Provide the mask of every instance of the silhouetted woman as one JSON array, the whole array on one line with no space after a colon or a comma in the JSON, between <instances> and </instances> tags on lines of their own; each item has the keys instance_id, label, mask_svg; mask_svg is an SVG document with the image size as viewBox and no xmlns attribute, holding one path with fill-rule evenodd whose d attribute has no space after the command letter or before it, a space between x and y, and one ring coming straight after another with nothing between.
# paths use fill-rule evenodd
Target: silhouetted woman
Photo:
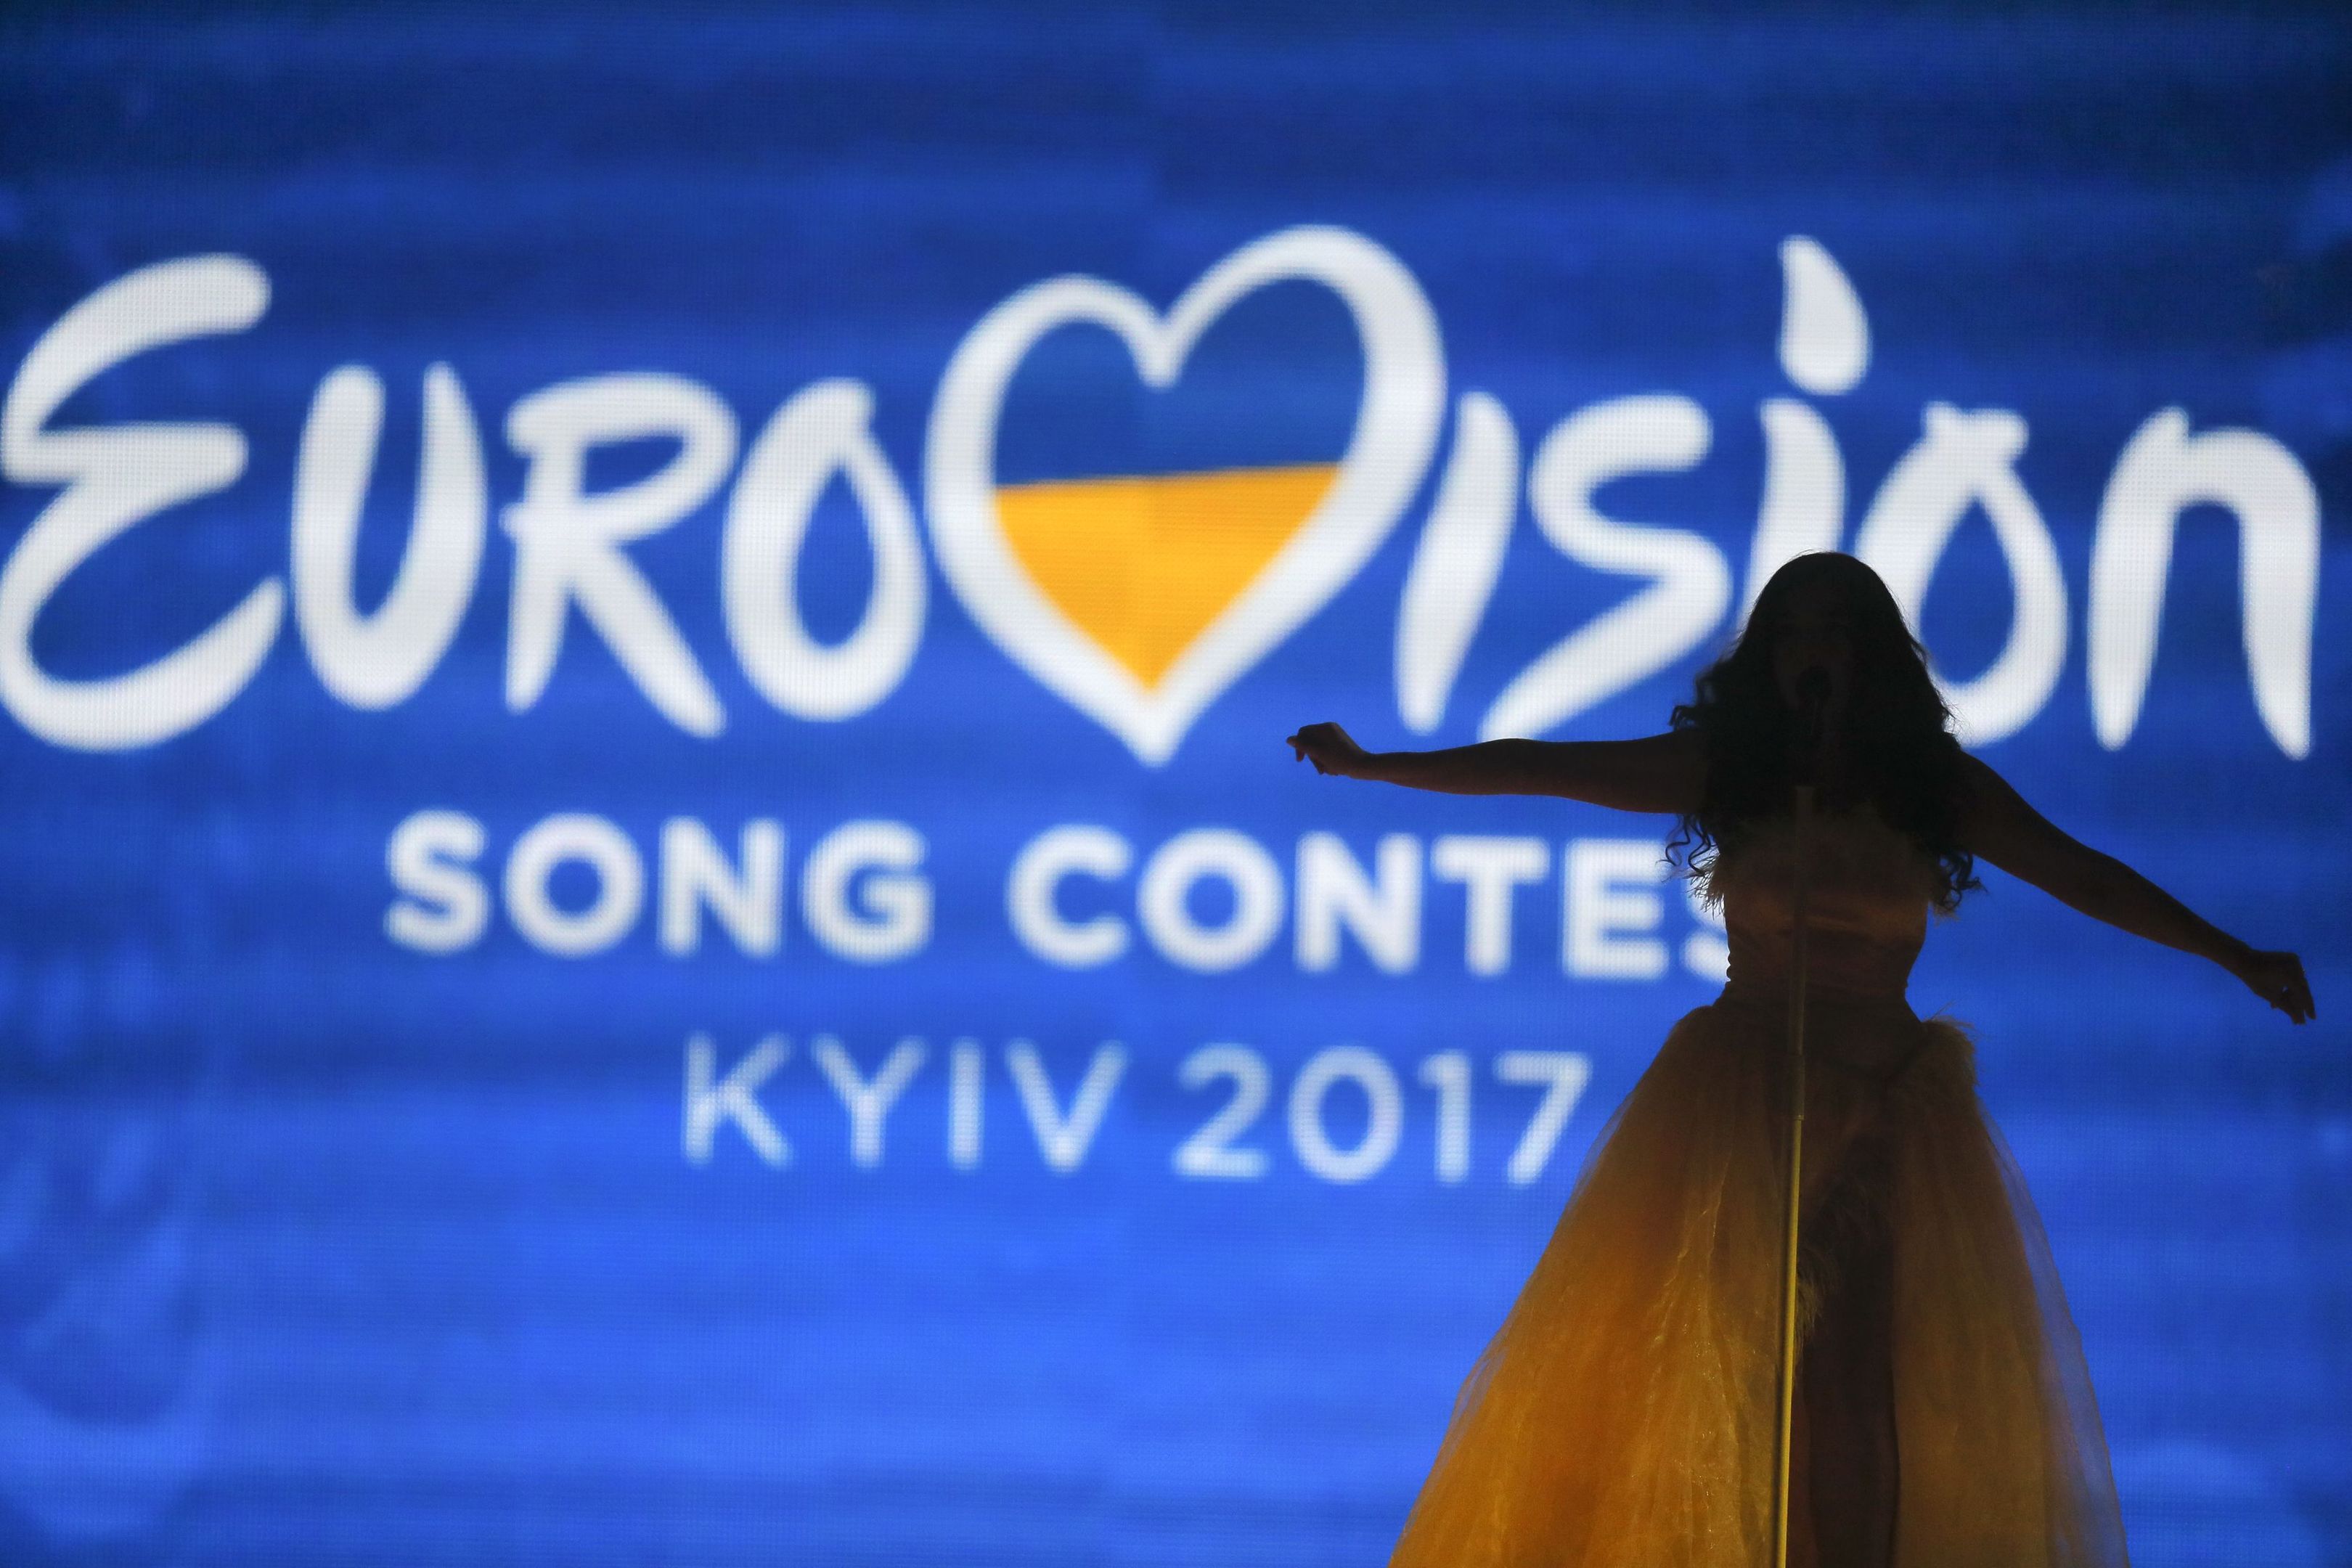
<instances>
[{"instance_id":1,"label":"silhouetted woman","mask_svg":"<svg viewBox=\"0 0 2352 1568\"><path fill-rule=\"evenodd\" d=\"M1321 772L1453 793L1549 795L1677 817L1689 869L1724 910L1731 958L1723 994L1678 1023L1595 1146L1549 1243L1503 1325L1468 1378L1392 1561L1411 1568L1768 1563L1780 1269L1786 1009L1791 921L1791 784L1799 759L1798 693L1824 676L1808 929L1809 1015L1798 1401L1792 1459L1791 1563L1834 1568L2034 1568L2126 1563L2111 1472L2078 1342L2030 1198L1976 1096L1970 1037L1950 1020L1916 1018L1904 993L1931 910L1950 912L1983 859L2125 931L2218 963L2300 1024L2314 1005L2295 955L2258 952L2205 921L2121 862L2085 847L2049 823L1955 740L1919 647L1877 574L1853 556L1820 553L1793 560L1769 581L1736 647L1704 673L1667 733L1625 742L1502 741L1429 752L1366 753L1336 724L1307 725L1288 742Z\"/></svg>"}]
</instances>

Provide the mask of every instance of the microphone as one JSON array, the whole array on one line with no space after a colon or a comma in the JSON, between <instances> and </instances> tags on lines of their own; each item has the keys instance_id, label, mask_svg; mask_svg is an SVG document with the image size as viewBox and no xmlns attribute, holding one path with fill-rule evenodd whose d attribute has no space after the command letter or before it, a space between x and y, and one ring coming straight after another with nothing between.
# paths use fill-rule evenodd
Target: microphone
<instances>
[{"instance_id":1,"label":"microphone","mask_svg":"<svg viewBox=\"0 0 2352 1568\"><path fill-rule=\"evenodd\" d=\"M1797 755L1793 782L1809 787L1815 783L1818 755L1823 741L1827 706L1833 689L1828 671L1816 668L1806 670L1796 682L1798 701Z\"/></svg>"}]
</instances>

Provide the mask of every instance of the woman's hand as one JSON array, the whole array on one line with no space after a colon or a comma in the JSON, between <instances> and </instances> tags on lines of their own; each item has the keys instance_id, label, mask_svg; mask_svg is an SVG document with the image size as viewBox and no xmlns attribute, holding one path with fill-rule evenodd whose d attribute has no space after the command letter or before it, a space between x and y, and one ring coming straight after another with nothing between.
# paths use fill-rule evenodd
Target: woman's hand
<instances>
[{"instance_id":1,"label":"woman's hand","mask_svg":"<svg viewBox=\"0 0 2352 1568\"><path fill-rule=\"evenodd\" d=\"M1295 760L1310 761L1318 773L1351 777L1363 776L1368 755L1336 721L1306 725L1286 740L1295 752Z\"/></svg>"},{"instance_id":2,"label":"woman's hand","mask_svg":"<svg viewBox=\"0 0 2352 1568\"><path fill-rule=\"evenodd\" d=\"M2228 967L2257 995L2300 1025L2315 1015L2315 1005L2299 956L2290 952L2260 952L2248 949Z\"/></svg>"}]
</instances>

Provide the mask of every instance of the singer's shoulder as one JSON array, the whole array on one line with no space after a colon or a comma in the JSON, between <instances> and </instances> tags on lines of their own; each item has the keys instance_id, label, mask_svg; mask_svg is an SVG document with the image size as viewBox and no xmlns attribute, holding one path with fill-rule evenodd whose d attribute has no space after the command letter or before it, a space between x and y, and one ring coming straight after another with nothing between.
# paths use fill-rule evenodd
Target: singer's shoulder
<instances>
[{"instance_id":1,"label":"singer's shoulder","mask_svg":"<svg viewBox=\"0 0 2352 1568\"><path fill-rule=\"evenodd\" d=\"M2015 790L2002 775L1979 755L1963 750L1959 753L1958 768L1963 795L1971 805L1980 801L1996 802L2005 797L2018 799Z\"/></svg>"},{"instance_id":2,"label":"singer's shoulder","mask_svg":"<svg viewBox=\"0 0 2352 1568\"><path fill-rule=\"evenodd\" d=\"M1964 838L1971 851L2002 865L2004 857L2055 830L2008 780L1980 757L1963 752L1960 763L1960 812Z\"/></svg>"},{"instance_id":3,"label":"singer's shoulder","mask_svg":"<svg viewBox=\"0 0 2352 1568\"><path fill-rule=\"evenodd\" d=\"M2053 892L2063 887L2080 887L2103 858L2045 817L1990 765L1970 755L1964 763L1968 787L1962 808L1963 839L1972 855L2029 883Z\"/></svg>"},{"instance_id":4,"label":"singer's shoulder","mask_svg":"<svg viewBox=\"0 0 2352 1568\"><path fill-rule=\"evenodd\" d=\"M2022 804L2015 790L1991 765L1977 755L1964 750L1959 752L1958 766L1958 788L1957 792L1964 817L1973 818L1979 810L1990 808L1998 810L2011 801Z\"/></svg>"}]
</instances>

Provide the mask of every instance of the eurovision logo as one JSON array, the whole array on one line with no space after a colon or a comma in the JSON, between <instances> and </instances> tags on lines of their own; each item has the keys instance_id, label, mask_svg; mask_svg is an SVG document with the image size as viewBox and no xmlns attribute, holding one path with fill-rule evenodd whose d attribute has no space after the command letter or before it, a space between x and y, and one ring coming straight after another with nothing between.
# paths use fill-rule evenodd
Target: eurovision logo
<instances>
[{"instance_id":1,"label":"eurovision logo","mask_svg":"<svg viewBox=\"0 0 2352 1568\"><path fill-rule=\"evenodd\" d=\"M1494 696L1476 727L1482 736L1544 733L1691 654L1742 613L1732 562L1705 533L1607 515L1593 498L1615 479L1691 470L1707 459L1715 425L1694 399L1659 392L1578 408L1541 435L1527 460L1511 411L1475 387L1452 395L1438 318L1411 270L1370 237L1334 226L1298 226L1244 245L1162 309L1108 279L1063 276L1025 288L983 316L945 364L924 442L921 515L871 429L873 390L845 377L803 388L741 449L736 413L700 382L664 372L583 376L529 394L506 411L502 430L526 477L498 519L513 555L503 695L518 713L541 700L573 628L604 641L656 713L690 734L721 736L730 715L629 548L694 515L728 483L717 595L730 646L758 697L796 721L839 723L866 715L902 684L927 626L932 562L973 621L1013 663L1157 767L1213 702L1330 601L1403 523L1445 448L1396 614L1392 674L1400 718L1420 734L1438 729L1496 584L1522 497L1542 538L1578 565L1627 582L1628 596L1548 649ZM269 276L250 258L214 254L161 262L110 282L68 310L31 346L0 407L0 473L16 485L56 489L0 565L0 701L29 732L60 747L108 751L153 744L202 724L238 698L290 621L323 688L351 708L383 710L411 700L437 667L477 591L491 535L481 427L458 373L445 363L426 372L416 508L392 590L373 611L357 607L352 581L387 395L373 370L347 363L320 381L300 433L286 573L259 581L208 630L134 670L68 679L35 658L34 627L57 591L100 548L244 476L246 433L214 422L59 426L57 412L92 378L135 357L250 330L269 308ZM1981 744L2022 728L2052 700L2077 618L2049 528L2017 469L2030 430L2016 411L1928 405L1916 439L1849 528L1847 470L1823 405L1858 386L1872 360L1867 312L1834 257L1808 237L1781 245L1784 310L1778 358L1792 390L1757 407L1768 457L1743 594L1800 551L1849 547L1876 565L1914 619L1959 523L1981 511L2007 564L2014 608L2002 650L1978 673L1938 672L1967 738ZM1001 483L995 460L1009 385L1039 342L1063 331L1109 333L1150 395L1178 387L1196 344L1238 301L1275 284L1302 282L1329 291L1352 321L1363 376L1350 436L1330 460L1259 468ZM2098 513L2082 622L2095 732L2112 749L2129 738L2149 687L2179 516L2198 504L2226 509L2240 530L2245 657L2254 708L2284 754L2306 755L2320 525L2315 488L2292 450L2260 430L2197 428L2179 407L2152 412L2117 453ZM796 608L796 575L818 499L837 478L854 495L874 570L854 629L831 641L813 635ZM587 487L593 452L652 437L676 448L657 471L614 488Z\"/></svg>"}]
</instances>

